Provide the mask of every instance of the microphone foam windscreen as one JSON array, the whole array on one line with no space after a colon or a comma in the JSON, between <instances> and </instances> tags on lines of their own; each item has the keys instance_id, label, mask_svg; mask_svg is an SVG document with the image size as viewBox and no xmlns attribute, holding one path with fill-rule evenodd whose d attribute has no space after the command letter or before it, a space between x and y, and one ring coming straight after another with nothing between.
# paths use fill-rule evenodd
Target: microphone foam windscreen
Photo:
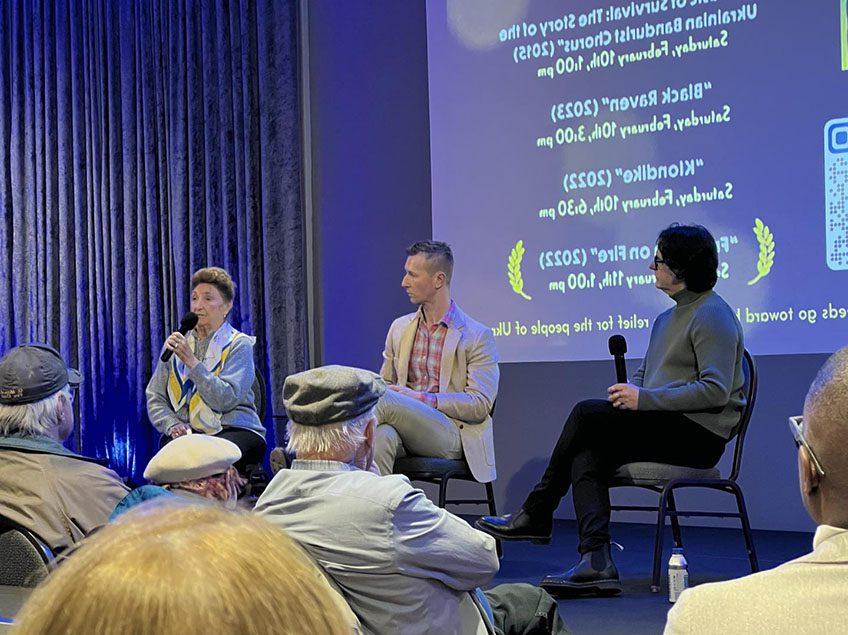
<instances>
[{"instance_id":1,"label":"microphone foam windscreen","mask_svg":"<svg viewBox=\"0 0 848 635\"><path fill-rule=\"evenodd\" d=\"M627 351L626 339L621 335L617 334L610 337L608 341L609 351L611 355L624 355Z\"/></svg>"},{"instance_id":2,"label":"microphone foam windscreen","mask_svg":"<svg viewBox=\"0 0 848 635\"><path fill-rule=\"evenodd\" d=\"M189 311L183 317L181 321L180 331L186 333L192 330L197 324L199 319L197 314L193 312Z\"/></svg>"}]
</instances>

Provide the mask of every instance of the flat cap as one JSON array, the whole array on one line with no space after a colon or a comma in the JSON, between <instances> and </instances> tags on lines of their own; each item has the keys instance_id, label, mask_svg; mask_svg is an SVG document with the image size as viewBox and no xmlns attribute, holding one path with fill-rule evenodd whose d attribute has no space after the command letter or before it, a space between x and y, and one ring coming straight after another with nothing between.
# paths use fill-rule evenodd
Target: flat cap
<instances>
[{"instance_id":1,"label":"flat cap","mask_svg":"<svg viewBox=\"0 0 848 635\"><path fill-rule=\"evenodd\" d=\"M158 485L194 480L211 476L225 472L241 458L241 451L238 446L228 440L205 434L190 434L174 438L155 454L144 471L144 478Z\"/></svg>"},{"instance_id":2,"label":"flat cap","mask_svg":"<svg viewBox=\"0 0 848 635\"><path fill-rule=\"evenodd\" d=\"M39 344L26 344L10 349L0 361L0 404L16 405L36 402L51 396L67 385L78 386L82 380L80 373L76 370L68 367L58 352L50 346Z\"/></svg>"},{"instance_id":3,"label":"flat cap","mask_svg":"<svg viewBox=\"0 0 848 635\"><path fill-rule=\"evenodd\" d=\"M284 386L284 404L290 419L299 425L316 426L336 423L354 418L366 412L373 407L386 390L385 382L380 376L370 371L356 368L334 365L329 365L287 376Z\"/></svg>"}]
</instances>

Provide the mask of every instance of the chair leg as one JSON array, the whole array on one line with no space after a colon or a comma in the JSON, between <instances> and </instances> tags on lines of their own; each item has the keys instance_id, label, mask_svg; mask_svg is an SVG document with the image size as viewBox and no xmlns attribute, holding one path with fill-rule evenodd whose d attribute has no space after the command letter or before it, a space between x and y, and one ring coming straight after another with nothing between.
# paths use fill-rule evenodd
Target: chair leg
<instances>
[{"instance_id":1,"label":"chair leg","mask_svg":"<svg viewBox=\"0 0 848 635\"><path fill-rule=\"evenodd\" d=\"M744 536L752 573L759 571L759 567L745 503L741 489L735 482L731 486L732 491L736 499Z\"/></svg>"},{"instance_id":2,"label":"chair leg","mask_svg":"<svg viewBox=\"0 0 848 635\"><path fill-rule=\"evenodd\" d=\"M489 510L490 515L495 516L497 515L495 498L494 495L493 487L491 482L485 483Z\"/></svg>"},{"instance_id":3,"label":"chair leg","mask_svg":"<svg viewBox=\"0 0 848 635\"><path fill-rule=\"evenodd\" d=\"M496 505L492 483L490 482L485 483L489 512L491 516L497 516ZM503 558L503 549L501 540L495 538L496 544L496 551L499 559Z\"/></svg>"},{"instance_id":4,"label":"chair leg","mask_svg":"<svg viewBox=\"0 0 848 635\"><path fill-rule=\"evenodd\" d=\"M447 487L449 479L449 476L445 475L439 480L439 495L438 506L441 508L445 508L446 502Z\"/></svg>"},{"instance_id":5,"label":"chair leg","mask_svg":"<svg viewBox=\"0 0 848 635\"><path fill-rule=\"evenodd\" d=\"M678 517L676 514L677 509L675 500L672 489L668 491L668 503L669 515L671 523L674 542L676 547L683 547L682 535Z\"/></svg>"},{"instance_id":6,"label":"chair leg","mask_svg":"<svg viewBox=\"0 0 848 635\"><path fill-rule=\"evenodd\" d=\"M654 550L652 578L651 587L651 592L658 593L660 589L660 579L661 573L660 568L660 564L662 556L663 536L665 527L665 522L668 494L670 492L664 489L660 496L657 521Z\"/></svg>"}]
</instances>

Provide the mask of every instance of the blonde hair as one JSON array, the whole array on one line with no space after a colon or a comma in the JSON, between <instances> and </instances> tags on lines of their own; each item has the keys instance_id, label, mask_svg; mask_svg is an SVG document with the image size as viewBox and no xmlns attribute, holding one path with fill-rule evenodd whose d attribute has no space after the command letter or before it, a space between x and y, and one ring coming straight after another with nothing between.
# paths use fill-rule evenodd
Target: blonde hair
<instances>
[{"instance_id":1,"label":"blonde hair","mask_svg":"<svg viewBox=\"0 0 848 635\"><path fill-rule=\"evenodd\" d=\"M191 289L193 290L200 284L210 284L216 287L226 302L232 302L235 296L236 286L228 272L222 268L213 266L200 269L193 274L191 281Z\"/></svg>"},{"instance_id":2,"label":"blonde hair","mask_svg":"<svg viewBox=\"0 0 848 635\"><path fill-rule=\"evenodd\" d=\"M12 434L20 434L26 436L47 435L59 425L60 396L68 394L69 390L67 386L46 398L31 403L11 405L0 404L0 436L8 436Z\"/></svg>"},{"instance_id":3,"label":"blonde hair","mask_svg":"<svg viewBox=\"0 0 848 635\"><path fill-rule=\"evenodd\" d=\"M317 426L312 426L299 424L292 420L286 425L289 439L286 448L288 452L298 455L313 454L340 456L346 456L354 453L365 440L365 429L369 420L375 417L374 408L354 418L336 423Z\"/></svg>"},{"instance_id":4,"label":"blonde hair","mask_svg":"<svg viewBox=\"0 0 848 635\"><path fill-rule=\"evenodd\" d=\"M304 634L310 633L335 635L352 632L336 599L315 565L307 561L299 547L281 530L258 517L205 505L189 505L172 500L146 502L85 540L73 554L37 588L20 612L16 635L98 634L221 635Z\"/></svg>"}]
</instances>

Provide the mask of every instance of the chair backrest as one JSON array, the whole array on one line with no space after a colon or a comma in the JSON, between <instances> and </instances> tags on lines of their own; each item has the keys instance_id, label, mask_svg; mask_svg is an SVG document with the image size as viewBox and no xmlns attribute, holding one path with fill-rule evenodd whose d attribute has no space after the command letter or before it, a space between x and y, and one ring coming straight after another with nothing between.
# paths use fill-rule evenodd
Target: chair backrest
<instances>
[{"instance_id":1,"label":"chair backrest","mask_svg":"<svg viewBox=\"0 0 848 635\"><path fill-rule=\"evenodd\" d=\"M252 388L254 396L254 402L260 421L264 423L266 412L266 400L265 379L258 366L255 366L255 376Z\"/></svg>"},{"instance_id":2,"label":"chair backrest","mask_svg":"<svg viewBox=\"0 0 848 635\"><path fill-rule=\"evenodd\" d=\"M0 517L0 570L0 586L34 587L43 580L51 569L54 558L52 552L46 544L32 532L8 519Z\"/></svg>"},{"instance_id":3,"label":"chair backrest","mask_svg":"<svg viewBox=\"0 0 848 635\"><path fill-rule=\"evenodd\" d=\"M746 394L746 403L739 422L734 433L736 438L731 473L729 479L735 481L740 470L744 441L756 399L758 387L757 371L755 361L746 348L743 352L743 369L745 376L745 382L743 389Z\"/></svg>"}]
</instances>

